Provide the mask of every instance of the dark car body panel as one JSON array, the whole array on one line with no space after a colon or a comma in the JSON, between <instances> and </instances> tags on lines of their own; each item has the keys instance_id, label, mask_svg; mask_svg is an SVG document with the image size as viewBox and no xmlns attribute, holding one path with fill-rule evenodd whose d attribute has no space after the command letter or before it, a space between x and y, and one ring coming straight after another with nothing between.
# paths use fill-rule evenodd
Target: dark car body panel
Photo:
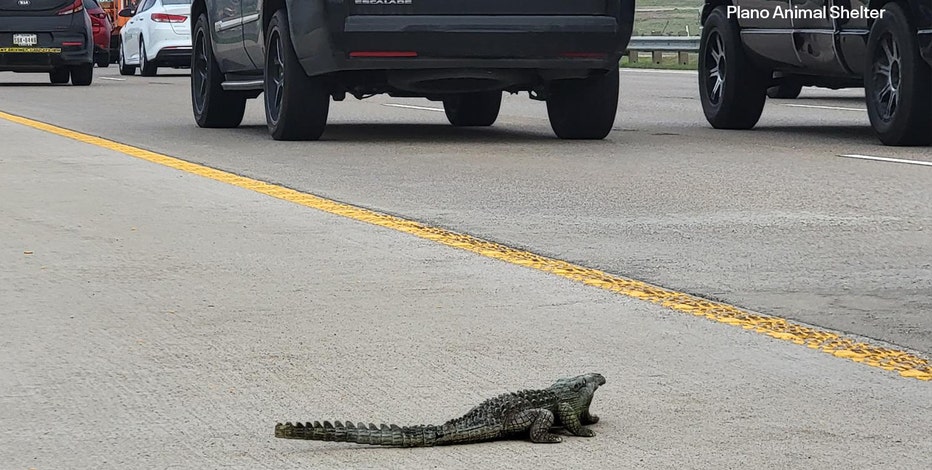
<instances>
[{"instance_id":1,"label":"dark car body panel","mask_svg":"<svg viewBox=\"0 0 932 470\"><path fill-rule=\"evenodd\" d=\"M503 69L608 69L615 66L627 47L633 28L634 0L415 0L407 4L385 5L339 0L282 0L288 11L292 44L308 76L344 71L434 69L457 67ZM203 9L209 17L215 54L222 69L228 74L261 74L265 28L274 12L270 0L206 0L206 4L194 4L194 10ZM401 51L417 53L415 57L351 57L355 52Z\"/></svg>"},{"instance_id":2,"label":"dark car body panel","mask_svg":"<svg viewBox=\"0 0 932 470\"><path fill-rule=\"evenodd\" d=\"M873 19L865 18L831 18L771 19L737 19L741 31L742 43L754 61L779 73L800 76L811 76L814 84L829 84L841 87L860 82L867 63L867 44ZM901 0L900 4L906 7L917 30L923 57L932 65L932 0ZM792 6L804 8L836 7L858 10L862 8L879 9L888 0L793 0ZM746 8L764 8L773 11L778 5L786 9L787 0L706 0L702 13L703 20L713 8L719 5L734 5Z\"/></svg>"},{"instance_id":3,"label":"dark car body panel","mask_svg":"<svg viewBox=\"0 0 932 470\"><path fill-rule=\"evenodd\" d=\"M24 10L15 12L8 9L0 11L0 71L27 72L47 72L63 66L77 65L92 62L94 48L90 18L83 9L77 13L65 15L57 15L57 11L69 5L72 1L46 0L45 3L32 3L40 7L49 5L49 8L38 8L28 12ZM36 34L38 43L34 46L26 47L16 46L13 42L13 35L18 33ZM81 42L82 46L62 46L66 42Z\"/></svg>"},{"instance_id":4,"label":"dark car body panel","mask_svg":"<svg viewBox=\"0 0 932 470\"><path fill-rule=\"evenodd\" d=\"M922 54L925 59L932 64L932 28L928 28L930 29L920 30L919 35L919 41Z\"/></svg>"}]
</instances>

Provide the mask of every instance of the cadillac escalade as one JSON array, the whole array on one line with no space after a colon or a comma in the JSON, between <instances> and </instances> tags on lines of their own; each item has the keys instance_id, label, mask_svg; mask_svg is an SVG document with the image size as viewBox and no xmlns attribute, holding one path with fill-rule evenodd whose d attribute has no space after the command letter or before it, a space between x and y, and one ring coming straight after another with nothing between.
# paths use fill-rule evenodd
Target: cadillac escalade
<instances>
[{"instance_id":1,"label":"cadillac escalade","mask_svg":"<svg viewBox=\"0 0 932 470\"><path fill-rule=\"evenodd\" d=\"M380 93L398 97L423 97L443 103L448 121L455 126L490 126L498 119L503 93L527 92L531 98L545 101L551 126L557 137L568 139L602 139L611 131L615 119L619 88L618 64L632 33L635 0L195 0L192 6L193 40L191 92L194 118L200 127L237 127L242 121L246 100L263 96L267 126L273 140L318 140L325 129L330 103L351 95L360 100Z\"/></svg>"}]
</instances>

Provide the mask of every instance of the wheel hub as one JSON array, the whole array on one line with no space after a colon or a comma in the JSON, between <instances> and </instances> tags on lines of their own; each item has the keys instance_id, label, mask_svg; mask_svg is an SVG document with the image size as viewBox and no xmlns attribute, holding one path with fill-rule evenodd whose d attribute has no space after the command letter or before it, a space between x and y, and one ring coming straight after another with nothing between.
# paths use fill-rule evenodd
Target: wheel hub
<instances>
[{"instance_id":1,"label":"wheel hub","mask_svg":"<svg viewBox=\"0 0 932 470\"><path fill-rule=\"evenodd\" d=\"M203 33L199 33L196 38L194 65L195 69L193 72L193 81L195 100L199 112L203 111L205 106L207 97L208 69L206 45Z\"/></svg>"},{"instance_id":2,"label":"wheel hub","mask_svg":"<svg viewBox=\"0 0 932 470\"><path fill-rule=\"evenodd\" d=\"M873 77L874 85L874 99L877 104L880 117L885 121L891 121L899 106L900 94L899 92L902 84L902 63L903 59L898 45L892 34L888 34L879 41L879 46L874 54Z\"/></svg>"},{"instance_id":3,"label":"wheel hub","mask_svg":"<svg viewBox=\"0 0 932 470\"><path fill-rule=\"evenodd\" d=\"M285 78L285 64L281 37L277 31L271 36L269 47L267 63L267 73L269 78L266 84L266 99L270 117L273 122L277 122L279 118L283 102Z\"/></svg>"},{"instance_id":4,"label":"wheel hub","mask_svg":"<svg viewBox=\"0 0 932 470\"><path fill-rule=\"evenodd\" d=\"M726 57L724 40L718 32L714 32L709 39L709 48L706 59L708 77L707 84L707 91L710 102L715 105L721 103L726 83L727 64Z\"/></svg>"}]
</instances>

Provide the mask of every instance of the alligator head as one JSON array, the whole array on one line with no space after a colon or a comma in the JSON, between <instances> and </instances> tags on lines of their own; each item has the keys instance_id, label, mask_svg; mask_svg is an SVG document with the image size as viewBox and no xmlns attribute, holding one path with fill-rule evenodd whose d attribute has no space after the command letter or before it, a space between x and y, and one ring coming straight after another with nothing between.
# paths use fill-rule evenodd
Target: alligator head
<instances>
[{"instance_id":1,"label":"alligator head","mask_svg":"<svg viewBox=\"0 0 932 470\"><path fill-rule=\"evenodd\" d=\"M606 380L601 374L595 373L591 373L569 378L561 379L554 383L549 389L558 395L560 401L570 404L578 414L578 416L585 417L589 416L589 409L594 393L600 386L605 384Z\"/></svg>"}]
</instances>

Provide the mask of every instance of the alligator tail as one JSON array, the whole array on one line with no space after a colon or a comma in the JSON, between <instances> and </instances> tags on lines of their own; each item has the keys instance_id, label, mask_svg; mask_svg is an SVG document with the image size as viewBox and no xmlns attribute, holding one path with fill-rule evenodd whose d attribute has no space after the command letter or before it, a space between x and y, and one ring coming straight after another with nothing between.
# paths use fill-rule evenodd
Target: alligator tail
<instances>
[{"instance_id":1,"label":"alligator tail","mask_svg":"<svg viewBox=\"0 0 932 470\"><path fill-rule=\"evenodd\" d=\"M362 422L355 425L348 421L344 424L339 421L332 423L328 421L320 422L316 421L304 423L278 423L275 427L275 437L287 439L315 440L341 442L347 442L383 446L410 447L424 447L436 445L438 426L412 426L400 427L396 425L385 425L377 426L371 423L367 426Z\"/></svg>"}]
</instances>

